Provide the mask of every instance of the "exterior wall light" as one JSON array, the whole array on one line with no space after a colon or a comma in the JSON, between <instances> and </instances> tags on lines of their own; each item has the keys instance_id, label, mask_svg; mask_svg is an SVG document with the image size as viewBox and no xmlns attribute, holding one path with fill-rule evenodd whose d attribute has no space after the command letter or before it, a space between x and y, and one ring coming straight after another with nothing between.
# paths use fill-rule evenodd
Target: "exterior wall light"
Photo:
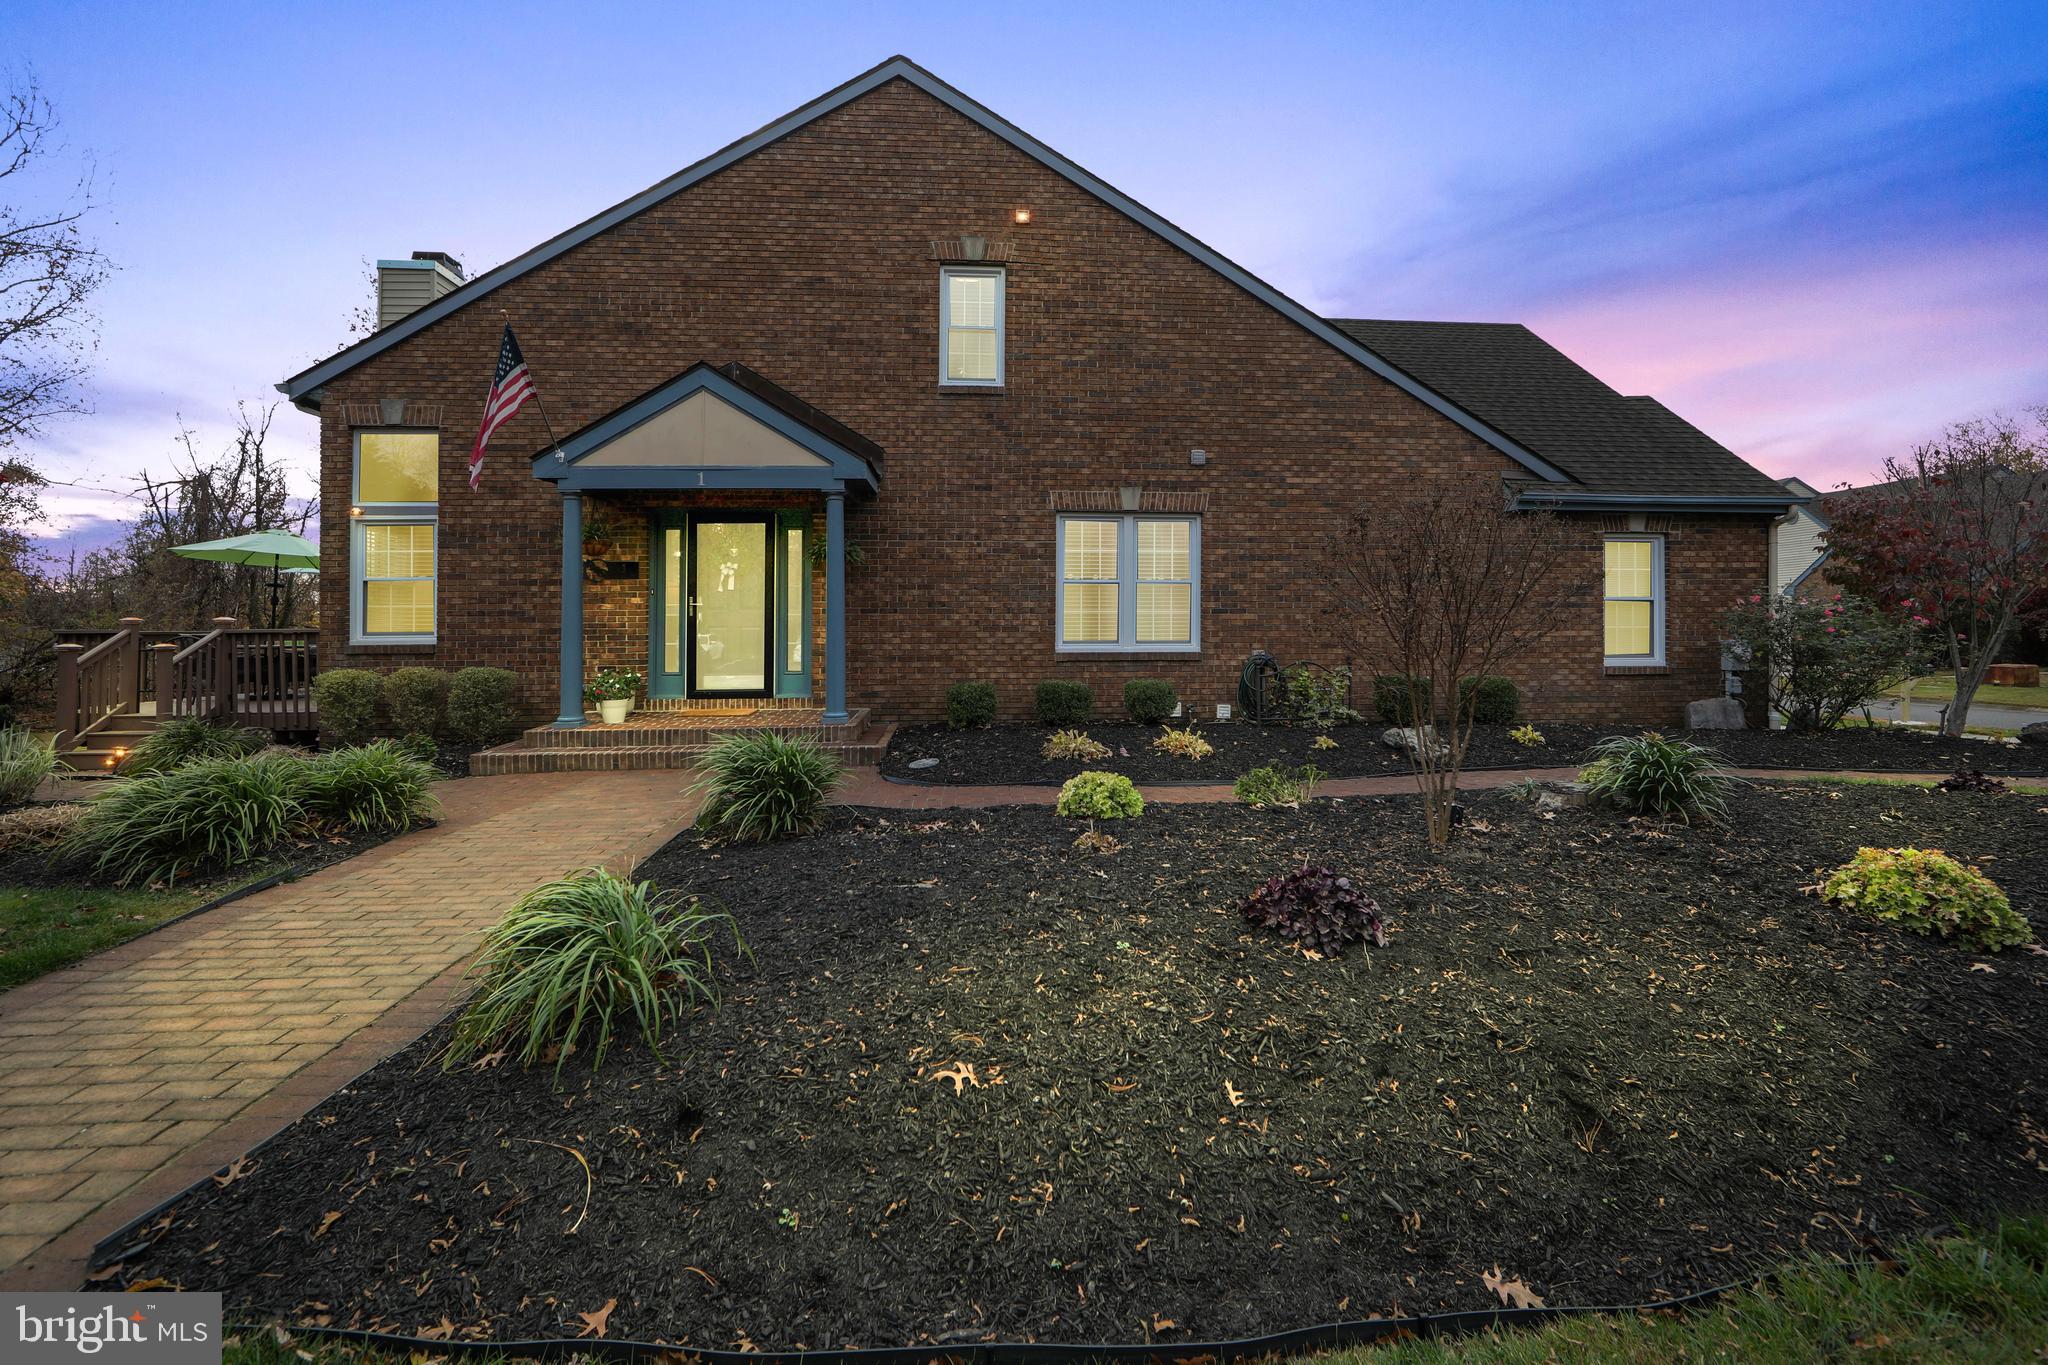
<instances>
[{"instance_id":1,"label":"exterior wall light","mask_svg":"<svg viewBox=\"0 0 2048 1365\"><path fill-rule=\"evenodd\" d=\"M351 506L348 514L352 517L359 517L363 514L360 506Z\"/></svg>"},{"instance_id":2,"label":"exterior wall light","mask_svg":"<svg viewBox=\"0 0 2048 1365\"><path fill-rule=\"evenodd\" d=\"M1032 221L1032 210L1027 207L1017 207L1013 213L1014 222L1020 225L1027 224Z\"/></svg>"}]
</instances>

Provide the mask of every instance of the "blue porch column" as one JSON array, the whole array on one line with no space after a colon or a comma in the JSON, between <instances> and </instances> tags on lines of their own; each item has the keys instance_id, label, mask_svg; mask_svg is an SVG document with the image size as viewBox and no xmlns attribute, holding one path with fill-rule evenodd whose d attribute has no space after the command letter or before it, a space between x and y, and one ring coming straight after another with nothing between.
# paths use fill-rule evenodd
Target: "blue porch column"
<instances>
[{"instance_id":1,"label":"blue porch column","mask_svg":"<svg viewBox=\"0 0 2048 1365\"><path fill-rule=\"evenodd\" d=\"M845 612L845 496L843 489L826 493L826 629L825 652L825 708L822 720L827 724L844 724L849 718L846 700Z\"/></svg>"},{"instance_id":2,"label":"blue porch column","mask_svg":"<svg viewBox=\"0 0 2048 1365\"><path fill-rule=\"evenodd\" d=\"M560 712L554 724L561 727L581 726L586 722L582 694L583 656L583 586L581 493L565 490L562 494L562 565L560 651Z\"/></svg>"}]
</instances>

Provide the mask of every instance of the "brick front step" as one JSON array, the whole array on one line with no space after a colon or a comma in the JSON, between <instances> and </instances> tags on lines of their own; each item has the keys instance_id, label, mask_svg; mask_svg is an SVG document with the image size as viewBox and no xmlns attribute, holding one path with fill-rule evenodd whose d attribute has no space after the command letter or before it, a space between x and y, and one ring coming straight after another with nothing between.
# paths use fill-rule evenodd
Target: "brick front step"
<instances>
[{"instance_id":1,"label":"brick front step","mask_svg":"<svg viewBox=\"0 0 2048 1365\"><path fill-rule=\"evenodd\" d=\"M567 749L703 747L722 735L740 731L768 730L790 737L808 735L827 745L858 742L869 720L866 708L851 708L847 724L823 725L815 708L726 713L700 716L681 711L638 712L622 725L605 725L594 718L582 727L562 728L546 725L526 729L517 744L525 749Z\"/></svg>"},{"instance_id":2,"label":"brick front step","mask_svg":"<svg viewBox=\"0 0 2048 1365\"><path fill-rule=\"evenodd\" d=\"M551 772L617 771L695 768L709 748L709 741L690 743L612 743L578 747L532 747L523 740L473 755L469 767L473 776ZM821 742L821 747L847 767L878 766L893 731L892 723L869 725L859 739ZM819 727L801 727L807 732Z\"/></svg>"}]
</instances>

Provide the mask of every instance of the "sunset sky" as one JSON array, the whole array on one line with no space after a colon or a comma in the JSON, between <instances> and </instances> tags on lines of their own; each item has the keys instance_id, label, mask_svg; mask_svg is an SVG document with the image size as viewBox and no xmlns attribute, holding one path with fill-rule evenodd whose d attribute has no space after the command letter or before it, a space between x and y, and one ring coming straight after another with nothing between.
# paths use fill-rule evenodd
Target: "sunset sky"
<instances>
[{"instance_id":1,"label":"sunset sky","mask_svg":"<svg viewBox=\"0 0 2048 1365\"><path fill-rule=\"evenodd\" d=\"M1325 315L1524 321L1623 392L1650 392L1766 471L1826 486L1862 478L1951 419L2048 402L2048 5L1054 4L985 7L890 5L122 5L14 0L0 10L0 68L35 76L62 113L68 168L92 167L97 239L119 269L101 295L91 416L59 422L28 454L58 485L45 498L51 547L104 542L140 471L165 469L180 420L217 446L239 401L274 402L274 382L339 347L369 258L440 248L479 272L733 140L892 54L902 52ZM315 420L283 408L276 431L310 491Z\"/></svg>"}]
</instances>

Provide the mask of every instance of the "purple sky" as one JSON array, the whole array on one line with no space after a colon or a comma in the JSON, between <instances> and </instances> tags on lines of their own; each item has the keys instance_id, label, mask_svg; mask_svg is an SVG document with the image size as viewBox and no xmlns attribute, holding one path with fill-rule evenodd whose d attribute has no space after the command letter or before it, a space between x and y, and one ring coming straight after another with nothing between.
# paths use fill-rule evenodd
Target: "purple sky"
<instances>
[{"instance_id":1,"label":"purple sky","mask_svg":"<svg viewBox=\"0 0 2048 1365\"><path fill-rule=\"evenodd\" d=\"M1678 5L1035 5L965 12L958 6L492 5L307 6L14 1L0 10L0 63L34 72L60 107L71 152L95 164L100 242L121 269L103 293L92 416L60 423L29 453L61 486L46 497L52 548L101 542L140 470L164 470L180 418L218 445L238 400L270 401L273 383L339 346L366 258L443 248L480 271L645 186L896 52L906 54L1326 315L1524 321L1624 392L1650 392L1767 471L1826 486L1859 479L1951 419L2048 401L2048 5ZM275 431L311 489L313 420L285 408Z\"/></svg>"}]
</instances>

